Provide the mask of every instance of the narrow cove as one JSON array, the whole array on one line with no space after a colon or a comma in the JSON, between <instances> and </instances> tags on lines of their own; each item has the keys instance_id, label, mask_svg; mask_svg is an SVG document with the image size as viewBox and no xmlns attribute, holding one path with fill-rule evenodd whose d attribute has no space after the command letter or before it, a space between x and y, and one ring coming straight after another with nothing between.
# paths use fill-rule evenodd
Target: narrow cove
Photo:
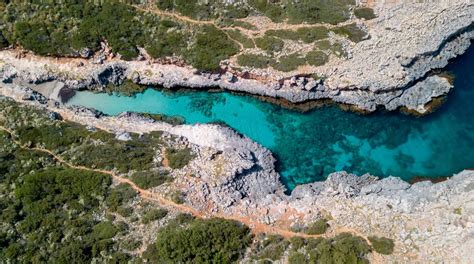
<instances>
[{"instance_id":1,"label":"narrow cove","mask_svg":"<svg viewBox=\"0 0 474 264\"><path fill-rule=\"evenodd\" d=\"M344 170L357 174L369 173L383 177L392 175L407 180L417 177L432 177L449 176L462 170L474 167L474 49L470 48L466 54L452 63L447 69L456 76L454 89L443 106L434 113L424 117L418 118L397 113L377 113L365 116L340 110L337 106L329 106L303 113L293 111L247 96L236 95L225 92L215 93L188 91L173 92L164 90L148 89L144 92L131 97L84 91L78 93L68 101L68 105L76 105L94 108L110 115L116 115L125 111L141 112L183 117L188 124L216 122L223 122L271 150L279 161L279 171L285 184L289 189L293 189L296 185L325 179L332 172Z\"/></svg>"}]
</instances>

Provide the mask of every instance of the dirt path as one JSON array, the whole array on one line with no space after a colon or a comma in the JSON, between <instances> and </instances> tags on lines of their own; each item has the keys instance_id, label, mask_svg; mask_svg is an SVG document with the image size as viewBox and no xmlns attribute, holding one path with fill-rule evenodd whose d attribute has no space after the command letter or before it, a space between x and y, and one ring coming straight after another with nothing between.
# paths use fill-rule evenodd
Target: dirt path
<instances>
[{"instance_id":1,"label":"dirt path","mask_svg":"<svg viewBox=\"0 0 474 264\"><path fill-rule=\"evenodd\" d=\"M131 180L118 176L115 172L106 170L87 168L89 167L75 165L65 160L48 149L35 147L28 147L22 144L18 140L14 139L15 136L13 132L6 127L0 126L0 130L4 131L10 135L13 142L22 148L28 150L36 151L48 154L61 163L69 167L74 169L87 171L105 174L110 176L117 182L127 184L139 194L142 199L155 202L165 207L171 207L183 213L188 213L198 218L205 218L216 217L231 220L235 220L241 222L250 227L254 234L264 233L277 234L287 238L297 236L307 238L312 238L325 237L325 235L311 235L295 232L285 229L261 223L251 217L245 217L230 215L224 215L220 213L205 214L185 204L178 204L158 194L141 188L131 181ZM350 229L343 228L341 229L334 230L336 234L346 232L354 234L365 238L363 235Z\"/></svg>"}]
</instances>

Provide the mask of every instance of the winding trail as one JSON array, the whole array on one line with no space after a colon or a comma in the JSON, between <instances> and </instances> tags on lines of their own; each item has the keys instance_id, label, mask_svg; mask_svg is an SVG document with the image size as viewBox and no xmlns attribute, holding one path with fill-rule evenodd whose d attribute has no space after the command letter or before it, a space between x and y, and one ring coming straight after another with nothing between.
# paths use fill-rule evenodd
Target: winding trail
<instances>
[{"instance_id":1,"label":"winding trail","mask_svg":"<svg viewBox=\"0 0 474 264\"><path fill-rule=\"evenodd\" d=\"M24 145L19 141L15 139L15 134L9 129L0 125L0 130L9 134L13 142L22 148L26 150L36 151L48 154L61 163L69 167L74 169L99 173L109 175L117 182L127 184L139 194L142 199L155 202L165 207L171 207L183 213L187 213L191 214L195 217L203 219L207 218L214 217L238 221L250 227L253 234L265 233L272 234L277 234L287 238L298 236L298 237L309 238L328 237L324 234L318 235L310 235L303 233L294 232L287 229L277 227L262 223L250 217L244 217L232 215L226 215L219 213L213 213L210 215L205 214L185 204L179 204L158 194L141 188L132 181L128 179L118 176L115 172L101 169L95 169L73 164L48 149L35 147L29 147ZM351 233L359 236L365 239L370 245L370 241L362 234L351 229L345 228L341 228L334 230L336 234L343 233Z\"/></svg>"}]
</instances>

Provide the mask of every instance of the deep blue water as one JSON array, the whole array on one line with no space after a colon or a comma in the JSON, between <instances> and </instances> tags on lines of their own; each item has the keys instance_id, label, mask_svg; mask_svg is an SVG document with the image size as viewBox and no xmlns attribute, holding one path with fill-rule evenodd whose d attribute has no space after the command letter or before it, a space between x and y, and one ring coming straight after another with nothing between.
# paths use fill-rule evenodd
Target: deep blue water
<instances>
[{"instance_id":1,"label":"deep blue water","mask_svg":"<svg viewBox=\"0 0 474 264\"><path fill-rule=\"evenodd\" d=\"M329 173L342 170L358 174L369 173L380 176L397 176L407 180L416 177L430 177L449 176L464 169L474 167L474 47L468 53L453 62L447 70L455 74L455 88L450 94L446 103L435 113L425 117L417 118L397 113L378 113L365 116L343 111L336 106L330 106L303 113L292 111L246 96L235 95L224 92L220 93L213 93L190 91L175 92L151 89L131 97L84 92L80 92L70 100L68 104L92 107L111 115L115 115L124 111L131 111L183 116L189 124L221 121L272 150L279 160L279 170L286 185L291 189L296 185L324 179Z\"/></svg>"}]
</instances>

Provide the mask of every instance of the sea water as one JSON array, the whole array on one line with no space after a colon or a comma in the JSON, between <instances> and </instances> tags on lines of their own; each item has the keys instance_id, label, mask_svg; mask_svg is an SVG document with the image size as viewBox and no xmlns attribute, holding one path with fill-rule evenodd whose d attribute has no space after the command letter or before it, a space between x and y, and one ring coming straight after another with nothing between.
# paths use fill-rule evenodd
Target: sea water
<instances>
[{"instance_id":1,"label":"sea water","mask_svg":"<svg viewBox=\"0 0 474 264\"><path fill-rule=\"evenodd\" d=\"M148 89L131 97L83 91L71 98L68 104L94 108L110 115L116 115L125 111L152 113L183 117L188 124L216 122L223 122L271 150L278 159L278 169L286 186L292 190L296 185L325 179L329 173L343 170L360 175L366 173L384 177L392 175L407 180L417 177L433 177L448 176L468 168L474 168L474 47L446 69L455 75L455 87L449 95L445 104L433 114L419 118L395 112L387 112L364 115L343 111L336 106L329 106L302 113L286 109L248 96L236 95L225 92L215 93L192 91L175 91Z\"/></svg>"}]
</instances>

